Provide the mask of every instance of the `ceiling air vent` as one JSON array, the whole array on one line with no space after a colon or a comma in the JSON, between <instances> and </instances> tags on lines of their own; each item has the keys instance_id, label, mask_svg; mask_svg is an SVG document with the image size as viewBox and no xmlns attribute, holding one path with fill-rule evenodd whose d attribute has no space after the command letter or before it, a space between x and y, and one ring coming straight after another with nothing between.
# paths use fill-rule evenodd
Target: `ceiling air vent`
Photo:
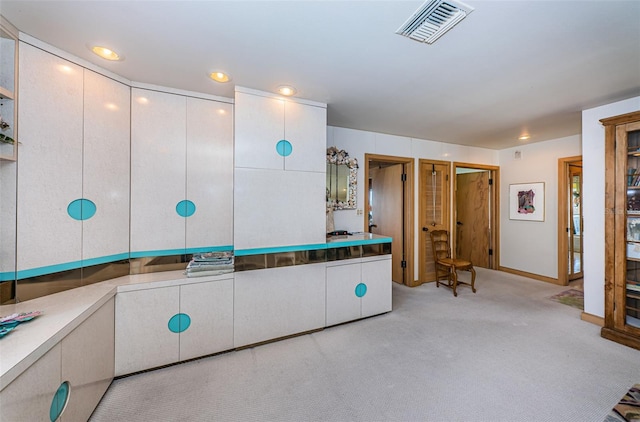
<instances>
[{"instance_id":1,"label":"ceiling air vent","mask_svg":"<svg viewBox=\"0 0 640 422\"><path fill-rule=\"evenodd\" d=\"M431 44L475 9L461 2L449 0L427 0L396 32L396 33L420 42Z\"/></svg>"}]
</instances>

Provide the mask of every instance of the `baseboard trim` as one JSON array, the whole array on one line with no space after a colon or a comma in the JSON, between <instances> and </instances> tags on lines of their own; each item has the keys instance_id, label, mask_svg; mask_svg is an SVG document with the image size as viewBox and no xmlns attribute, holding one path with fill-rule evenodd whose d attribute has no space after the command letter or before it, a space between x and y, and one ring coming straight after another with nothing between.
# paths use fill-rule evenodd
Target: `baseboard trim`
<instances>
[{"instance_id":1,"label":"baseboard trim","mask_svg":"<svg viewBox=\"0 0 640 422\"><path fill-rule=\"evenodd\" d=\"M540 275L510 268L499 266L498 270L509 273L530 278L558 285L564 285L557 278L553 278Z\"/></svg>"},{"instance_id":2,"label":"baseboard trim","mask_svg":"<svg viewBox=\"0 0 640 422\"><path fill-rule=\"evenodd\" d=\"M581 315L581 320L597 325L601 327L604 327L604 318L599 316L584 312L582 312Z\"/></svg>"}]
</instances>

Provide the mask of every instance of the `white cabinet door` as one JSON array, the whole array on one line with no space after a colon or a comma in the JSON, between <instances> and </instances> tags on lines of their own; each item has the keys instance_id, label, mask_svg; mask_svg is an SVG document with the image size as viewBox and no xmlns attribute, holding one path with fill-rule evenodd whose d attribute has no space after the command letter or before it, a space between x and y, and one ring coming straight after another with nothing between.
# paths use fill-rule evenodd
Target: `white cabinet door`
<instances>
[{"instance_id":1,"label":"white cabinet door","mask_svg":"<svg viewBox=\"0 0 640 422\"><path fill-rule=\"evenodd\" d=\"M95 215L91 218L83 220L83 245L82 251L83 265L106 262L116 254L120 259L128 257L129 245L130 125L130 87L91 71L84 69L84 148L83 171L83 196L94 203L96 208Z\"/></svg>"},{"instance_id":2,"label":"white cabinet door","mask_svg":"<svg viewBox=\"0 0 640 422\"><path fill-rule=\"evenodd\" d=\"M233 106L230 104L187 97L187 136L186 153L187 157L186 176L186 198L195 204L195 213L186 219L186 249L196 248L203 249L212 246L229 246L233 244Z\"/></svg>"},{"instance_id":3,"label":"white cabinet door","mask_svg":"<svg viewBox=\"0 0 640 422\"><path fill-rule=\"evenodd\" d=\"M236 249L246 249L279 246L326 243L325 187L326 183L324 174L308 172L294 172L248 169L236 169L235 175L234 216L234 244Z\"/></svg>"},{"instance_id":4,"label":"white cabinet door","mask_svg":"<svg viewBox=\"0 0 640 422\"><path fill-rule=\"evenodd\" d=\"M227 279L208 281L180 286L180 312L189 316L190 320L190 327L180 333L180 361L228 350L233 348L233 277Z\"/></svg>"},{"instance_id":5,"label":"white cabinet door","mask_svg":"<svg viewBox=\"0 0 640 422\"><path fill-rule=\"evenodd\" d=\"M359 260L340 261L340 264L328 263L326 271L326 326L335 325L341 323L358 319L361 317L361 299L356 294L356 286L360 283L361 277L361 265Z\"/></svg>"},{"instance_id":6,"label":"white cabinet door","mask_svg":"<svg viewBox=\"0 0 640 422\"><path fill-rule=\"evenodd\" d=\"M169 329L169 320L178 314L179 306L179 286L150 289L118 293L116 297L115 340L115 375L117 376L173 363L179 361L179 333L173 332Z\"/></svg>"},{"instance_id":7,"label":"white cabinet door","mask_svg":"<svg viewBox=\"0 0 640 422\"><path fill-rule=\"evenodd\" d=\"M79 263L81 259L82 222L71 217L67 210L70 203L82 197L83 86L83 68L25 43L20 43L19 70L20 74L19 97L20 156L18 170L17 237L17 265L19 271L47 267L40 273L23 273L23 277L68 269L54 266L71 263Z\"/></svg>"},{"instance_id":8,"label":"white cabinet door","mask_svg":"<svg viewBox=\"0 0 640 422\"><path fill-rule=\"evenodd\" d=\"M362 282L367 286L366 293L362 298L362 317L365 317L382 313L388 312L392 310L392 289L391 266L391 256L389 255L384 259L369 260L363 257L362 268Z\"/></svg>"},{"instance_id":9,"label":"white cabinet door","mask_svg":"<svg viewBox=\"0 0 640 422\"><path fill-rule=\"evenodd\" d=\"M52 402L55 394L61 383L60 379L61 375L60 371L61 349L59 343L50 350L0 392L0 420L5 421L49 421Z\"/></svg>"},{"instance_id":10,"label":"white cabinet door","mask_svg":"<svg viewBox=\"0 0 640 422\"><path fill-rule=\"evenodd\" d=\"M240 272L235 273L234 306L234 346L238 347L274 339L323 327L325 323L325 263Z\"/></svg>"},{"instance_id":11,"label":"white cabinet door","mask_svg":"<svg viewBox=\"0 0 640 422\"><path fill-rule=\"evenodd\" d=\"M299 171L326 172L326 108L288 101L285 106L285 138L291 143L291 154L285 157L285 170Z\"/></svg>"},{"instance_id":12,"label":"white cabinet door","mask_svg":"<svg viewBox=\"0 0 640 422\"><path fill-rule=\"evenodd\" d=\"M279 141L283 140L285 136L284 129L284 100L240 92L236 92L235 97L235 167L240 168L269 169L277 169L282 170L284 166L284 157L278 153L276 147Z\"/></svg>"},{"instance_id":13,"label":"white cabinet door","mask_svg":"<svg viewBox=\"0 0 640 422\"><path fill-rule=\"evenodd\" d=\"M177 204L185 200L186 144L186 97L136 88L132 88L131 159L131 238L130 246L133 257L136 253L147 252L151 255L163 250L165 254L184 253L185 243L185 219L178 213Z\"/></svg>"},{"instance_id":14,"label":"white cabinet door","mask_svg":"<svg viewBox=\"0 0 640 422\"><path fill-rule=\"evenodd\" d=\"M112 298L62 340L61 345L62 351L61 380L70 382L71 394L69 402L62 416L62 421L87 421L109 386L114 376L114 330L115 298Z\"/></svg>"}]
</instances>

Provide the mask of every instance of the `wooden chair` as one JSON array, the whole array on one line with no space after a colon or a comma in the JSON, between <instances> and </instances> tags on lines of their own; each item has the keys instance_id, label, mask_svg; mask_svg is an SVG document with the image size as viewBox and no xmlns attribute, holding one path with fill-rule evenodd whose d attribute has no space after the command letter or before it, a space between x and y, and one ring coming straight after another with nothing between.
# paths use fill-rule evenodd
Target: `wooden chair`
<instances>
[{"instance_id":1,"label":"wooden chair","mask_svg":"<svg viewBox=\"0 0 640 422\"><path fill-rule=\"evenodd\" d=\"M447 279L447 284L442 284L453 289L453 293L457 298L457 288L458 284L470 285L474 294L476 293L475 284L476 273L471 262L466 260L452 258L449 240L449 232L446 230L435 230L430 232L431 240L436 272L436 285L439 287L441 279ZM459 269L471 272L471 283L459 281L457 272Z\"/></svg>"}]
</instances>

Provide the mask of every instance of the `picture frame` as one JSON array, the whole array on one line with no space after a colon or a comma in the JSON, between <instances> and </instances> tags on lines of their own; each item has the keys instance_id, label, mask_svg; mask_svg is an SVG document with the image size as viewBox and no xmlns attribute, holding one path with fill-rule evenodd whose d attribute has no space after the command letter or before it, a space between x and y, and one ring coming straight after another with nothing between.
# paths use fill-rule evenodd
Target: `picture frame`
<instances>
[{"instance_id":1,"label":"picture frame","mask_svg":"<svg viewBox=\"0 0 640 422\"><path fill-rule=\"evenodd\" d=\"M535 221L540 222L544 221L545 211L545 186L544 182L537 182L533 183L509 184L510 220L516 220Z\"/></svg>"}]
</instances>

